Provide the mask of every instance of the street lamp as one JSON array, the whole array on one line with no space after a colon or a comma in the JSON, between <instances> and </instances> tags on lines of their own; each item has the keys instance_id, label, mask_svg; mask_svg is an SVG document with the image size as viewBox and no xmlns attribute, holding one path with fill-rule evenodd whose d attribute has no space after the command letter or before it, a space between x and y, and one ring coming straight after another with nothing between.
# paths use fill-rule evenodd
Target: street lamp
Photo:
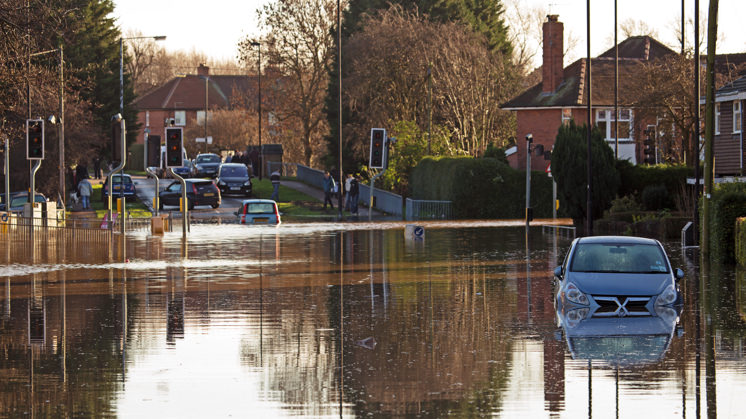
<instances>
[{"instance_id":1,"label":"street lamp","mask_svg":"<svg viewBox=\"0 0 746 419\"><path fill-rule=\"evenodd\" d=\"M156 41L161 41L166 39L166 36L150 36L124 37L120 37L120 71L120 114L124 115L123 102L123 40L146 39L152 39Z\"/></svg>"},{"instance_id":2,"label":"street lamp","mask_svg":"<svg viewBox=\"0 0 746 419\"><path fill-rule=\"evenodd\" d=\"M258 117L258 132L260 153L259 170L259 180L262 180L263 166L263 158L262 135L262 100L261 77L261 43L257 41L252 41L250 45L258 48Z\"/></svg>"},{"instance_id":3,"label":"street lamp","mask_svg":"<svg viewBox=\"0 0 746 419\"><path fill-rule=\"evenodd\" d=\"M204 117L204 139L205 143L204 149L207 154L207 137L208 115L208 90L209 76L199 76L200 78L205 80L205 94Z\"/></svg>"}]
</instances>

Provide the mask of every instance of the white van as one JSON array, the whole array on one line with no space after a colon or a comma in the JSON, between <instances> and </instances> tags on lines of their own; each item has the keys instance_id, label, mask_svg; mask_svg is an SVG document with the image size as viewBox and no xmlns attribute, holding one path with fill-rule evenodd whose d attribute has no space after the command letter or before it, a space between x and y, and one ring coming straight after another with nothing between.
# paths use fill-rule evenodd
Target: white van
<instances>
[{"instance_id":1,"label":"white van","mask_svg":"<svg viewBox=\"0 0 746 419\"><path fill-rule=\"evenodd\" d=\"M188 164L188 159L186 150L182 146L182 158L184 162L184 166L179 167L174 169L175 173L183 177L189 177L191 170ZM166 149L165 145L161 145L161 167L157 169L157 173L160 178L164 178L169 176L169 173L166 169Z\"/></svg>"}]
</instances>

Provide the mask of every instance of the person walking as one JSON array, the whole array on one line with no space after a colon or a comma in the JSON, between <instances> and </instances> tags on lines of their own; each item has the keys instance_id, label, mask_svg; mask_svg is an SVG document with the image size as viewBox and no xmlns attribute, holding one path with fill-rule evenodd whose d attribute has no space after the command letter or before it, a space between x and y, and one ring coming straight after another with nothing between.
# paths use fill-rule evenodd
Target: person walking
<instances>
[{"instance_id":1,"label":"person walking","mask_svg":"<svg viewBox=\"0 0 746 419\"><path fill-rule=\"evenodd\" d=\"M349 211L356 216L358 213L359 189L359 183L356 176L351 176L350 183L350 187L348 196L348 200L350 207Z\"/></svg>"},{"instance_id":2,"label":"person walking","mask_svg":"<svg viewBox=\"0 0 746 419\"><path fill-rule=\"evenodd\" d=\"M95 157L93 161L94 171L94 179L101 179L101 160L99 156Z\"/></svg>"},{"instance_id":3,"label":"person walking","mask_svg":"<svg viewBox=\"0 0 746 419\"><path fill-rule=\"evenodd\" d=\"M278 170L276 170L271 173L270 179L273 187L273 192L270 199L277 201L279 200L279 196L280 178L281 178L280 174Z\"/></svg>"},{"instance_id":4,"label":"person walking","mask_svg":"<svg viewBox=\"0 0 746 419\"><path fill-rule=\"evenodd\" d=\"M334 191L336 185L334 180L331 176L329 171L325 171L323 180L323 184L324 200L323 209L327 209L326 208L327 201L332 209L334 209L334 207L332 199L332 195Z\"/></svg>"},{"instance_id":5,"label":"person walking","mask_svg":"<svg viewBox=\"0 0 746 419\"><path fill-rule=\"evenodd\" d=\"M90 182L86 176L80 182L77 187L79 195L80 194L83 210L90 209L90 197L92 194L92 186Z\"/></svg>"},{"instance_id":6,"label":"person walking","mask_svg":"<svg viewBox=\"0 0 746 419\"><path fill-rule=\"evenodd\" d=\"M350 184L353 178L352 174L348 174L346 179L345 180L345 186L344 188L346 200L345 198L345 205L344 210L346 211L350 211L351 206L350 205Z\"/></svg>"}]
</instances>

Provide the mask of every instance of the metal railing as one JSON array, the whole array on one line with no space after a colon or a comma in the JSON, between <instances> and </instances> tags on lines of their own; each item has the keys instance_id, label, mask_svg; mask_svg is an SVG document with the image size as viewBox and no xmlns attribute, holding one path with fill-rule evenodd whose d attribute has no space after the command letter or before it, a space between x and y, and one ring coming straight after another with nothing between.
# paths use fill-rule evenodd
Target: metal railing
<instances>
[{"instance_id":1,"label":"metal railing","mask_svg":"<svg viewBox=\"0 0 746 419\"><path fill-rule=\"evenodd\" d=\"M556 234L561 237L565 237L574 239L576 236L576 227L572 226L554 225L542 225L542 234Z\"/></svg>"},{"instance_id":2,"label":"metal railing","mask_svg":"<svg viewBox=\"0 0 746 419\"><path fill-rule=\"evenodd\" d=\"M426 200L415 200L408 198L406 200L406 220L451 219L453 218L453 208L452 201Z\"/></svg>"},{"instance_id":3,"label":"metal railing","mask_svg":"<svg viewBox=\"0 0 746 419\"><path fill-rule=\"evenodd\" d=\"M403 216L402 196L376 188L374 188L373 193L374 204L373 207L375 209L391 215ZM360 183L359 186L359 201L363 203L365 206L369 206L370 186Z\"/></svg>"}]
</instances>

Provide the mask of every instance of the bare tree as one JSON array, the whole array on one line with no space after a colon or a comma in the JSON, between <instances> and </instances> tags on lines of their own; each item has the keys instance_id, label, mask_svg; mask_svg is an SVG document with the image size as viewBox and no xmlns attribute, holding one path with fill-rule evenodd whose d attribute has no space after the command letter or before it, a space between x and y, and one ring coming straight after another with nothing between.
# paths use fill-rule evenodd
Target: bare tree
<instances>
[{"instance_id":1,"label":"bare tree","mask_svg":"<svg viewBox=\"0 0 746 419\"><path fill-rule=\"evenodd\" d=\"M302 146L304 163L309 166L323 149L322 139L327 130L325 116L323 112L324 101L328 84L328 68L331 64L335 52L333 32L336 16L336 0L280 0L268 4L258 11L261 26L267 30L267 36L261 41L268 64L279 72L278 82L274 86L282 92L282 105L274 107L274 115L280 123L291 127L295 126ZM248 68L256 64L258 49L252 45L253 40L247 38L239 43L240 59ZM295 147L286 144L291 149Z\"/></svg>"}]
</instances>

